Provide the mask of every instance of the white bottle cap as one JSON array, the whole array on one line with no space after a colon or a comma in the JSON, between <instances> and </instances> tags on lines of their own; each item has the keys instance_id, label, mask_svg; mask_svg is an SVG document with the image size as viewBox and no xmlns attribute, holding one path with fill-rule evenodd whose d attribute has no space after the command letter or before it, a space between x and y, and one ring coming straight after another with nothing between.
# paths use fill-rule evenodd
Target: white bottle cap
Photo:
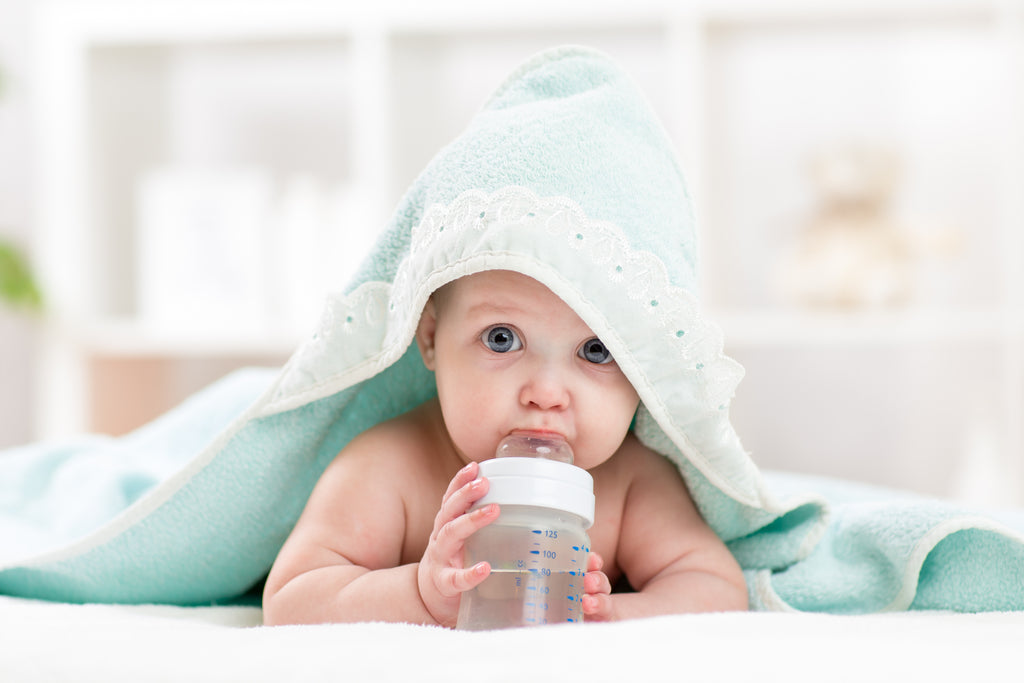
<instances>
[{"instance_id":1,"label":"white bottle cap","mask_svg":"<svg viewBox=\"0 0 1024 683\"><path fill-rule=\"evenodd\" d=\"M501 505L527 505L568 512L584 519L584 528L589 528L594 522L595 499L592 476L586 470L564 462L532 457L502 457L480 462L480 475L489 479L489 492L475 504L474 508L493 503Z\"/></svg>"}]
</instances>

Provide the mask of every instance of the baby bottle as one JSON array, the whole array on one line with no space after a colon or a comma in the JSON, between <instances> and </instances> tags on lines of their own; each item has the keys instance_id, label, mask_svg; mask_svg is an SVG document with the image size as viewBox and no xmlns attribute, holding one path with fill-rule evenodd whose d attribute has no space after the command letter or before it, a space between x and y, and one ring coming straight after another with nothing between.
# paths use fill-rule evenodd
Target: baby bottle
<instances>
[{"instance_id":1,"label":"baby bottle","mask_svg":"<svg viewBox=\"0 0 1024 683\"><path fill-rule=\"evenodd\" d=\"M585 530L593 524L595 502L592 477L588 472L572 464L572 450L561 437L513 434L499 444L495 458L480 463L480 474L490 482L489 492L474 505L474 509L492 503L500 504L500 514L497 520L473 534L466 542L465 566L472 566L481 561L490 562L491 573L481 584L461 596L457 629L480 630L583 621L581 599L590 540Z\"/></svg>"}]
</instances>

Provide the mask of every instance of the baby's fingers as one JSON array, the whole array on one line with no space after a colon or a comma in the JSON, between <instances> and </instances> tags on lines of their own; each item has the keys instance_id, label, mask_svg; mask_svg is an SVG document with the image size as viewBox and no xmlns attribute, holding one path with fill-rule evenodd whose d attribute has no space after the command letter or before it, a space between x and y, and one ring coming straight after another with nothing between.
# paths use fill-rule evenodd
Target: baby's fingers
<instances>
[{"instance_id":1,"label":"baby's fingers","mask_svg":"<svg viewBox=\"0 0 1024 683\"><path fill-rule=\"evenodd\" d=\"M449 568L443 571L440 581L439 589L442 594L448 596L455 596L476 587L490 575L491 568L488 562L481 562L464 569Z\"/></svg>"},{"instance_id":2,"label":"baby's fingers","mask_svg":"<svg viewBox=\"0 0 1024 683\"><path fill-rule=\"evenodd\" d=\"M582 598L582 607L585 619L592 621L610 621L613 617L613 605L610 582L606 575L600 571L587 572L584 581L584 588L585 594Z\"/></svg>"},{"instance_id":3,"label":"baby's fingers","mask_svg":"<svg viewBox=\"0 0 1024 683\"><path fill-rule=\"evenodd\" d=\"M582 605L585 621L611 621L613 609L612 604L612 596L607 594L596 594L594 595L584 595L582 599Z\"/></svg>"},{"instance_id":4,"label":"baby's fingers","mask_svg":"<svg viewBox=\"0 0 1024 683\"><path fill-rule=\"evenodd\" d=\"M461 488L466 484L475 480L477 477L479 469L479 464L474 461L472 461L458 471L450 483L443 497L443 500L450 498L454 492Z\"/></svg>"},{"instance_id":5,"label":"baby's fingers","mask_svg":"<svg viewBox=\"0 0 1024 683\"><path fill-rule=\"evenodd\" d=\"M584 578L584 592L589 595L607 594L611 594L611 585L607 575L600 571L587 572Z\"/></svg>"},{"instance_id":6,"label":"baby's fingers","mask_svg":"<svg viewBox=\"0 0 1024 683\"><path fill-rule=\"evenodd\" d=\"M463 469L453 480L436 516L433 535L437 536L445 526L464 515L474 503L485 495L490 487L487 478L473 478L456 488L456 484L463 478L461 474L467 470Z\"/></svg>"},{"instance_id":7,"label":"baby's fingers","mask_svg":"<svg viewBox=\"0 0 1024 683\"><path fill-rule=\"evenodd\" d=\"M493 503L467 513L463 514L443 524L433 539L438 553L443 557L452 556L460 552L466 540L478 530L494 521L500 514L499 506Z\"/></svg>"},{"instance_id":8,"label":"baby's fingers","mask_svg":"<svg viewBox=\"0 0 1024 683\"><path fill-rule=\"evenodd\" d=\"M613 605L610 581L605 573L601 570L603 566L603 559L598 553L591 553L588 558L587 569L584 579L584 595L582 599L582 606L585 618L592 621L607 621L613 619Z\"/></svg>"}]
</instances>

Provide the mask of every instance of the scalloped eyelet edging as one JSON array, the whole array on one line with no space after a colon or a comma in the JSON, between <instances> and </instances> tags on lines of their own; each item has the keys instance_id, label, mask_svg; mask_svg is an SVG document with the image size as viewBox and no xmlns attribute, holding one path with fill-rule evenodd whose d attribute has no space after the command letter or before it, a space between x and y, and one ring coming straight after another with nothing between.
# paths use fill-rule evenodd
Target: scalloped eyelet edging
<instances>
[{"instance_id":1,"label":"scalloped eyelet edging","mask_svg":"<svg viewBox=\"0 0 1024 683\"><path fill-rule=\"evenodd\" d=\"M744 372L740 365L724 355L721 331L700 316L698 302L688 291L671 283L663 262L654 254L633 249L616 224L590 219L579 205L568 197L540 197L525 187L509 186L492 193L475 190L464 192L447 205L432 204L412 232L409 253L400 264L393 283L366 282L346 297L331 296L317 332L291 359L261 414L270 414L296 407L369 379L396 361L412 342L423 306L431 293L441 285L471 273L495 269L516 270L541 281L567 302L609 347L655 421L709 481L740 502L757 507L766 505L757 471L737 442L721 443L722 431L733 434L728 422L728 404ZM658 368L656 378L644 368Z\"/></svg>"}]
</instances>

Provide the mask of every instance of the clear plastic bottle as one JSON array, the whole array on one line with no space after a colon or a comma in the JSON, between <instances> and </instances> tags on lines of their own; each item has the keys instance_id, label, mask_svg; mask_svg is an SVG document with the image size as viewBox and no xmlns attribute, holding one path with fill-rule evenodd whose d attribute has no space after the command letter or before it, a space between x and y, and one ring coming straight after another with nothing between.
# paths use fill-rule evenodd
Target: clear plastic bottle
<instances>
[{"instance_id":1,"label":"clear plastic bottle","mask_svg":"<svg viewBox=\"0 0 1024 683\"><path fill-rule=\"evenodd\" d=\"M480 463L480 474L490 481L489 493L473 507L498 503L502 511L496 521L478 531L467 541L465 562L467 567L484 560L491 564L491 574L480 585L462 595L456 628L467 630L484 630L555 623L582 622L583 582L590 542L586 530L593 524L594 510L593 479L587 471L573 465L571 448L560 438L517 434L504 439L497 449L497 458Z\"/></svg>"}]
</instances>

